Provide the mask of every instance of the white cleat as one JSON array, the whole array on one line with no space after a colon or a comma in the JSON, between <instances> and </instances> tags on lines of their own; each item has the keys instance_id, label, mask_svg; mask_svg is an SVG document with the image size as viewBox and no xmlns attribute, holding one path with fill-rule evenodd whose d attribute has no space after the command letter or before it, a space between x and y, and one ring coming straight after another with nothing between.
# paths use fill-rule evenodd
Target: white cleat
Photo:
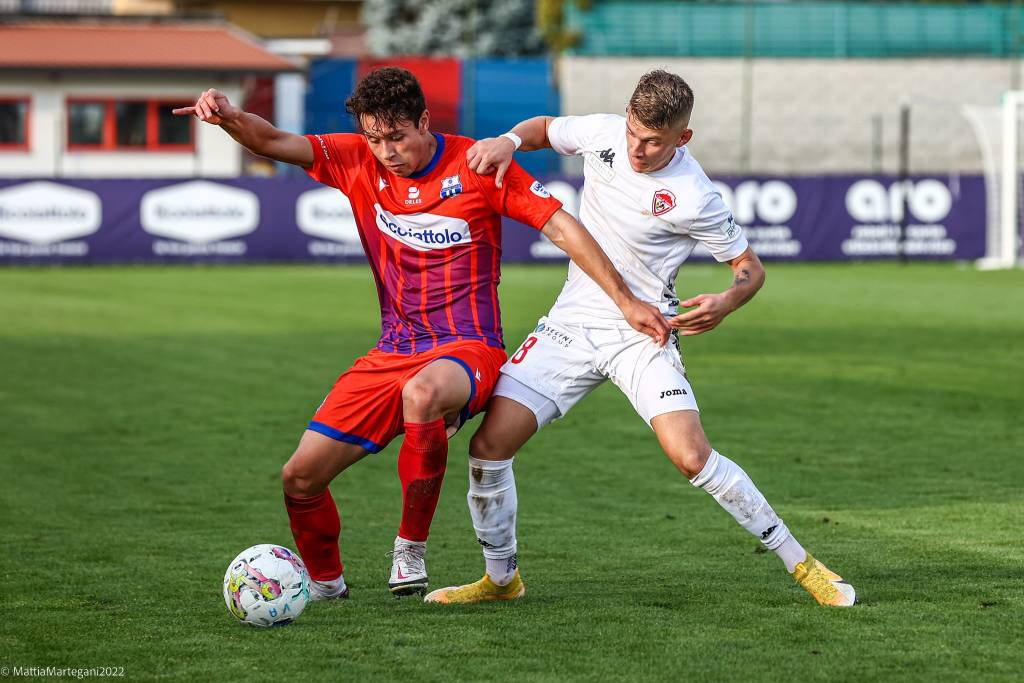
<instances>
[{"instance_id":1,"label":"white cleat","mask_svg":"<svg viewBox=\"0 0 1024 683\"><path fill-rule=\"evenodd\" d=\"M415 594L423 594L428 586L428 579L425 567L426 542L412 542L396 536L394 550L391 554L393 560L389 583L389 588L392 594L397 598Z\"/></svg>"}]
</instances>

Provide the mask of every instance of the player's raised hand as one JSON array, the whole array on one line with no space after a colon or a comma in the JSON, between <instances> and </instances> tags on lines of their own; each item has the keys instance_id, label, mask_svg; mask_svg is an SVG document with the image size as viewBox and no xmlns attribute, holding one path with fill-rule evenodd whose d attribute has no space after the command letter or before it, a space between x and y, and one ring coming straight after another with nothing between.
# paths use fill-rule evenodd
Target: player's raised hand
<instances>
[{"instance_id":1,"label":"player's raised hand","mask_svg":"<svg viewBox=\"0 0 1024 683\"><path fill-rule=\"evenodd\" d=\"M234 119L241 113L241 109L231 104L225 94L215 89L209 89L202 93L193 106L173 109L172 114L182 116L193 115L200 120L215 125Z\"/></svg>"},{"instance_id":2,"label":"player's raised hand","mask_svg":"<svg viewBox=\"0 0 1024 683\"><path fill-rule=\"evenodd\" d=\"M467 159L470 169L482 175L495 173L495 183L498 188L502 187L503 178L512 160L516 145L506 137L498 137L479 140L467 150Z\"/></svg>"},{"instance_id":3,"label":"player's raised hand","mask_svg":"<svg viewBox=\"0 0 1024 683\"><path fill-rule=\"evenodd\" d=\"M671 330L668 323L658 309L652 305L635 299L623 308L624 317L631 327L651 337L658 346L663 346L667 343Z\"/></svg>"},{"instance_id":4,"label":"player's raised hand","mask_svg":"<svg viewBox=\"0 0 1024 683\"><path fill-rule=\"evenodd\" d=\"M681 307L693 309L669 319L668 324L673 328L680 331L683 336L692 336L714 329L733 309L727 298L721 294L701 294L680 302Z\"/></svg>"}]
</instances>

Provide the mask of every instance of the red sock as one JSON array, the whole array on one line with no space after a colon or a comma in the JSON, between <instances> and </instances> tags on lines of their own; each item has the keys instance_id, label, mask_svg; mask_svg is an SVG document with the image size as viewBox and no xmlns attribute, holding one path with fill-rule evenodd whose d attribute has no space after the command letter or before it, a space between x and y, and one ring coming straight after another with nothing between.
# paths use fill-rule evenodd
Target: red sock
<instances>
[{"instance_id":1,"label":"red sock","mask_svg":"<svg viewBox=\"0 0 1024 683\"><path fill-rule=\"evenodd\" d=\"M316 580L327 581L336 579L343 571L339 550L340 520L336 506L328 488L321 493L307 498L298 498L285 494L285 504L289 517L291 529L299 552L312 578Z\"/></svg>"},{"instance_id":2,"label":"red sock","mask_svg":"<svg viewBox=\"0 0 1024 683\"><path fill-rule=\"evenodd\" d=\"M404 422L405 436L398 457L398 470L403 492L403 512L398 536L411 541L426 541L444 478L448 447L444 419L440 418L428 423L418 423Z\"/></svg>"}]
</instances>

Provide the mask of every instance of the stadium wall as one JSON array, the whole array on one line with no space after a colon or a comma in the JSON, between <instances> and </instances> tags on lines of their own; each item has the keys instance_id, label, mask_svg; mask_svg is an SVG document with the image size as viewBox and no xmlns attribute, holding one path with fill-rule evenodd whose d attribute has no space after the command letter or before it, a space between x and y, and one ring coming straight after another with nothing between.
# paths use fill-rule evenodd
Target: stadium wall
<instances>
[{"instance_id":1,"label":"stadium wall","mask_svg":"<svg viewBox=\"0 0 1024 683\"><path fill-rule=\"evenodd\" d=\"M312 62L306 105L307 132L352 131L343 103L359 76L375 66L397 63L415 72L424 84L435 129L479 138L500 134L522 119L539 114L583 114L597 112L622 112L640 74L657 67L680 73L695 89L696 105L692 121L695 135L689 147L710 173L806 175L898 172L900 106L911 106L911 171L924 174L949 173L977 174L984 171L981 146L962 110L965 105L996 108L1003 92L1011 88L1019 64L1009 59L973 58L884 59L653 57L596 57L566 56L554 63L549 58L468 60L413 58L371 61L324 59ZM552 152L520 156L520 162L534 175L581 173L578 159L559 160Z\"/></svg>"},{"instance_id":2,"label":"stadium wall","mask_svg":"<svg viewBox=\"0 0 1024 683\"><path fill-rule=\"evenodd\" d=\"M892 59L759 59L673 57L609 58L568 56L560 59L558 73L562 114L622 113L640 75L653 68L662 68L682 75L695 90L695 108L691 123L695 133L689 147L710 173L799 174L897 172L899 153L898 125L901 104L911 105L911 171L918 173L982 173L982 149L961 108L966 105L997 106L1003 93L1011 88L1018 63L1008 59L964 58ZM578 161L570 160L562 167L565 173L579 173Z\"/></svg>"}]
</instances>

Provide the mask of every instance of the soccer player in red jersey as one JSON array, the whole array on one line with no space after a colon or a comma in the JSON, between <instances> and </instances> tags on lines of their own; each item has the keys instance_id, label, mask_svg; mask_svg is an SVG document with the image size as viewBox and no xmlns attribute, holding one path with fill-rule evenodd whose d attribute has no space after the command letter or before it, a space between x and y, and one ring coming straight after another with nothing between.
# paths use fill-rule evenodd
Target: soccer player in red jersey
<instances>
[{"instance_id":1,"label":"soccer player in red jersey","mask_svg":"<svg viewBox=\"0 0 1024 683\"><path fill-rule=\"evenodd\" d=\"M215 89L204 92L194 106L174 110L219 126L253 153L303 167L313 179L342 191L350 200L380 300L382 333L376 347L341 375L315 415L282 472L286 506L296 544L312 576L312 598L348 597L339 550L340 519L328 486L338 474L368 454L380 451L398 434L405 433L397 462L404 499L389 585L396 597L426 590L425 544L441 487L447 459L447 440L469 417L484 410L505 359L498 300L501 214L542 230L608 293L631 325L663 344L670 330L658 310L634 296L594 240L541 185L513 163L501 187L469 170L465 155L473 139L432 133L422 91L413 74L390 66L366 75L345 104L363 133L301 136L281 131L259 117L241 110Z\"/></svg>"}]
</instances>

